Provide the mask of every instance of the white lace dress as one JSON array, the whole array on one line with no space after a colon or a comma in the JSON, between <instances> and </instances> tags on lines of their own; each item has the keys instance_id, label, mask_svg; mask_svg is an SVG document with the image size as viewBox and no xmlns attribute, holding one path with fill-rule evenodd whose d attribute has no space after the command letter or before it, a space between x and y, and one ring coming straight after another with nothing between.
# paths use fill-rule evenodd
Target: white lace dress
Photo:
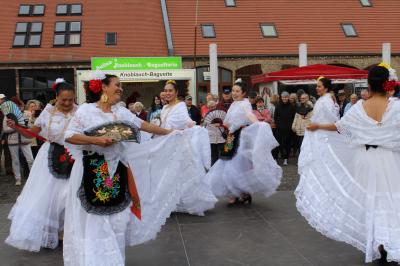
<instances>
[{"instance_id":1,"label":"white lace dress","mask_svg":"<svg viewBox=\"0 0 400 266\"><path fill-rule=\"evenodd\" d=\"M199 171L191 178L195 178L196 182L184 192L176 211L186 213L203 216L205 211L214 208L217 199L212 192L210 185L205 182L206 169L210 169L211 159L211 153L209 137L206 129L199 126L194 126L189 128L193 123L189 116L185 102L181 102L171 107L168 105L164 106L161 113L161 127L169 129L184 130L184 134L191 140L191 148L195 157L191 159L196 161Z\"/></svg>"},{"instance_id":2,"label":"white lace dress","mask_svg":"<svg viewBox=\"0 0 400 266\"><path fill-rule=\"evenodd\" d=\"M11 211L8 217L11 221L10 233L6 240L6 243L20 249L31 251L39 251L41 247L51 248L55 249L58 245L59 231L63 230L65 204L68 186L68 179L59 179L54 177L49 169L49 154L50 142L45 142L40 149L34 162L27 181L21 193ZM41 127L40 135L53 142L64 145L64 132L73 114L66 115L56 111L55 107L51 105L47 105L35 122L35 126ZM51 129L48 128L51 119Z\"/></svg>"},{"instance_id":3,"label":"white lace dress","mask_svg":"<svg viewBox=\"0 0 400 266\"><path fill-rule=\"evenodd\" d=\"M314 143L313 154L308 156L312 159L302 168L300 184L296 190L297 207L300 212L315 229L330 238L350 244L365 253L365 261L370 262L380 257L378 246L382 244L388 253L387 260L400 262L400 181L399 177L400 169L400 102L391 100L380 124L367 116L363 106L363 101L358 101L336 125L341 137L334 136L328 136L322 141Z\"/></svg>"},{"instance_id":4,"label":"white lace dress","mask_svg":"<svg viewBox=\"0 0 400 266\"><path fill-rule=\"evenodd\" d=\"M282 177L282 170L273 158L271 152L271 150L279 145L273 135L269 124L264 122L258 122L252 123L250 116L253 116L251 105L247 99L240 101L234 101L229 109L224 122L229 127L229 131L233 133L241 127L246 126L241 132L238 150L232 159L228 160L219 159L213 166L207 174L206 179L211 185L213 191L216 196L234 196L239 197L244 193L254 194L255 193L261 193L267 197L273 194L279 185Z\"/></svg>"},{"instance_id":5,"label":"white lace dress","mask_svg":"<svg viewBox=\"0 0 400 266\"><path fill-rule=\"evenodd\" d=\"M65 218L64 259L64 264L68 266L120 266L125 265L125 246L140 244L155 238L171 212L175 210L183 191L193 184L195 180L191 177L198 171L190 147L190 140L183 134L171 134L140 144L129 142L120 142L109 147L105 148L93 145L75 145L67 144L75 160L70 179L70 187L67 198ZM83 169L83 150L96 152L104 155L107 162L110 175L114 173L119 161L131 167L140 198L142 219L138 220L130 211L130 205L120 212L109 215L97 215L86 212L77 196L77 192L82 183ZM83 104L79 108L72 120L64 138L68 138L76 134L81 134L88 129L109 122L126 121L140 127L142 122L127 109L117 105L112 106L112 113L104 113L94 104Z\"/></svg>"}]
</instances>

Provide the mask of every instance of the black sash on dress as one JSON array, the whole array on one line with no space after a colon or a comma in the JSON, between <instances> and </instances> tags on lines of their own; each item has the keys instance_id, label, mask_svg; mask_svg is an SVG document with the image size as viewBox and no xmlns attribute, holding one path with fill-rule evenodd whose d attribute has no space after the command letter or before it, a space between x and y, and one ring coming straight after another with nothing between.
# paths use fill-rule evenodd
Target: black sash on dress
<instances>
[{"instance_id":1,"label":"black sash on dress","mask_svg":"<svg viewBox=\"0 0 400 266\"><path fill-rule=\"evenodd\" d=\"M48 165L50 173L56 178L59 179L69 179L74 162L74 160L67 150L64 146L54 142L53 141L50 145L48 155Z\"/></svg>"},{"instance_id":2,"label":"black sash on dress","mask_svg":"<svg viewBox=\"0 0 400 266\"><path fill-rule=\"evenodd\" d=\"M84 167L82 182L81 186L78 191L78 197L79 197L83 208L89 213L100 215L108 215L117 213L122 211L128 207L131 201L128 190L127 175L127 169L120 161L113 177L110 177L107 163L103 155L96 153L92 153L84 152L83 161L83 169Z\"/></svg>"},{"instance_id":3,"label":"black sash on dress","mask_svg":"<svg viewBox=\"0 0 400 266\"><path fill-rule=\"evenodd\" d=\"M240 139L242 128L240 128L233 133L229 133L227 136L226 141L224 145L223 149L220 156L220 159L225 160L229 160L233 158L236 154L239 146L240 144Z\"/></svg>"}]
</instances>

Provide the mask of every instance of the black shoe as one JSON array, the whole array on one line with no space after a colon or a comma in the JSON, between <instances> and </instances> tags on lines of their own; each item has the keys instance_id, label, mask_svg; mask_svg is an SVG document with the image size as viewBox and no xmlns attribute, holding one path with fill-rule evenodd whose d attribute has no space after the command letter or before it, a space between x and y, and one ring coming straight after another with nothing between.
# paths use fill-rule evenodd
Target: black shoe
<instances>
[{"instance_id":1,"label":"black shoe","mask_svg":"<svg viewBox=\"0 0 400 266\"><path fill-rule=\"evenodd\" d=\"M245 193L245 194L242 195L242 203L247 204L252 204L252 198L250 194Z\"/></svg>"},{"instance_id":2,"label":"black shoe","mask_svg":"<svg viewBox=\"0 0 400 266\"><path fill-rule=\"evenodd\" d=\"M379 259L379 263L382 264L386 264L388 263L387 258L387 251L385 250L383 245L381 245L378 247L379 253L380 251L381 258Z\"/></svg>"}]
</instances>

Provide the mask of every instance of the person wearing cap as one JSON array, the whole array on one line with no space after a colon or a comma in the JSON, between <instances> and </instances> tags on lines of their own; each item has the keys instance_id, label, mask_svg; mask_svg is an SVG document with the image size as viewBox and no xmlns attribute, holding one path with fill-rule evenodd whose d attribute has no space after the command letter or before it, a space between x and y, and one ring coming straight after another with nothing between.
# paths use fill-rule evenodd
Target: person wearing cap
<instances>
[{"instance_id":1,"label":"person wearing cap","mask_svg":"<svg viewBox=\"0 0 400 266\"><path fill-rule=\"evenodd\" d=\"M227 111L231 105L233 101L232 97L232 93L231 88L227 87L226 87L223 89L222 98L218 103L216 108L218 109Z\"/></svg>"},{"instance_id":2,"label":"person wearing cap","mask_svg":"<svg viewBox=\"0 0 400 266\"><path fill-rule=\"evenodd\" d=\"M251 105L253 110L257 110L257 102L256 104L257 93L254 91L250 91L248 94L248 99Z\"/></svg>"},{"instance_id":3,"label":"person wearing cap","mask_svg":"<svg viewBox=\"0 0 400 266\"><path fill-rule=\"evenodd\" d=\"M356 94L352 94L350 97L350 101L346 106L344 110L344 114L348 113L346 112L349 111L352 106L356 104L358 100L358 96Z\"/></svg>"},{"instance_id":4,"label":"person wearing cap","mask_svg":"<svg viewBox=\"0 0 400 266\"><path fill-rule=\"evenodd\" d=\"M279 144L280 144L281 156L283 160L283 165L288 165L288 159L290 154L291 148L292 136L291 138L292 130L292 125L295 115L296 111L294 106L289 102L289 93L285 91L281 93L281 101L278 105L275 110L274 119L277 131L277 135Z\"/></svg>"},{"instance_id":5,"label":"person wearing cap","mask_svg":"<svg viewBox=\"0 0 400 266\"><path fill-rule=\"evenodd\" d=\"M346 106L349 102L346 98L345 90L343 89L342 89L338 91L338 98L337 102L339 106L340 109L339 110L340 117L344 117L343 116L345 112L345 108Z\"/></svg>"},{"instance_id":6,"label":"person wearing cap","mask_svg":"<svg viewBox=\"0 0 400 266\"><path fill-rule=\"evenodd\" d=\"M193 105L193 101L192 96L188 95L185 97L185 101L188 111L189 115L192 120L196 122L196 125L200 125L202 117L201 116L200 110L195 106Z\"/></svg>"}]
</instances>

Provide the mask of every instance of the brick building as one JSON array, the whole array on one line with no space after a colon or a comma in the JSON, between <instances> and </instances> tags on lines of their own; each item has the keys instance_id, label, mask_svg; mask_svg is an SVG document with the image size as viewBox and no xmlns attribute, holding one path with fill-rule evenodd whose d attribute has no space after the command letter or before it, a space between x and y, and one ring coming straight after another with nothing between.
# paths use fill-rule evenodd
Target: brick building
<instances>
[{"instance_id":1,"label":"brick building","mask_svg":"<svg viewBox=\"0 0 400 266\"><path fill-rule=\"evenodd\" d=\"M400 0L326 0L322 1L308 0L284 0L280 1L264 0L144 0L122 1L85 0L11 1L0 0L3 4L0 10L0 78L2 88L9 96L18 93L24 99L35 97L49 98L51 81L61 74L73 83L76 69L90 69L90 57L182 56L185 68L193 68L196 53L197 87L202 92L209 90L209 83L202 74L208 70L208 44L218 43L220 74L220 89L231 84L235 77L247 79L252 75L278 70L298 65L298 43L308 43L309 64L319 63L341 65L364 69L381 60L382 43L389 42L392 46L392 64L400 73ZM197 33L195 37L195 24L197 16Z\"/></svg>"}]
</instances>

